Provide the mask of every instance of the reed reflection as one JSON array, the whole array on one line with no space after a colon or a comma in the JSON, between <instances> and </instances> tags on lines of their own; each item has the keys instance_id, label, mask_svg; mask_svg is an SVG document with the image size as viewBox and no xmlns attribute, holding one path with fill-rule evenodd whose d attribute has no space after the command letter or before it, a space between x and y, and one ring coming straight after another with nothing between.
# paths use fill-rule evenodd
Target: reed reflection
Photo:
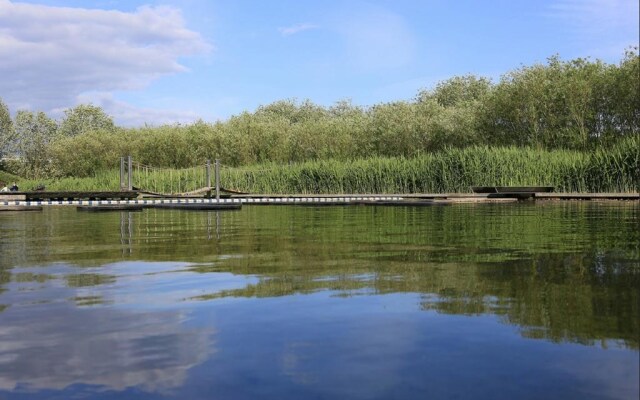
<instances>
[{"instance_id":1,"label":"reed reflection","mask_svg":"<svg viewBox=\"0 0 640 400\"><path fill-rule=\"evenodd\" d=\"M82 268L129 260L146 260L152 262L177 261L194 263L188 270L199 275L227 273L240 277L255 277L255 282L229 288L202 286L196 295L185 294L180 301L213 301L224 298L264 298L329 291L343 297L394 293L415 293L421 296L420 308L441 313L470 315L491 314L500 315L504 322L518 326L523 336L561 342L565 341L606 346L617 345L638 348L640 267L640 231L638 227L638 206L634 204L606 205L573 203L471 207L458 206L423 209L341 207L335 208L251 207L235 213L150 210L135 214L124 212L117 215L89 215L60 210L43 213L42 220L23 219L14 229L3 233L0 245L21 250L8 252L4 260L19 265L51 265L62 261ZM0 269L0 290L20 278L9 267ZM70 278L68 282L101 282L97 279L84 275ZM117 284L122 278L118 276L106 281ZM90 297L80 302L97 301Z\"/></svg>"}]
</instances>

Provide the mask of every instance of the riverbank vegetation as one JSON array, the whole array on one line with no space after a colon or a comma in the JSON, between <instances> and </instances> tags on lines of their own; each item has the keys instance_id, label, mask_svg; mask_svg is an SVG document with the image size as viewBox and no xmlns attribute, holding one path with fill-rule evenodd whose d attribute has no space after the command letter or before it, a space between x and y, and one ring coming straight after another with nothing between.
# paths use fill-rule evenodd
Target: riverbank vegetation
<instances>
[{"instance_id":1,"label":"riverbank vegetation","mask_svg":"<svg viewBox=\"0 0 640 400\"><path fill-rule=\"evenodd\" d=\"M411 157L374 157L344 161L334 160L322 160L288 164L267 163L243 167L222 166L221 171L221 183L224 188L253 193L337 193L418 193L469 192L472 186L504 186L551 185L561 192L636 192L640 186L640 136L630 136L611 146L588 152L562 149L544 150L527 147L501 147L475 146L462 149L452 148ZM193 168L158 171L152 178L136 176L139 172L134 171L134 182L150 182L143 189L165 193L186 192L203 187L204 166L196 174ZM113 190L119 187L119 169L101 170L88 178L70 177L48 180L24 180L24 188L35 187L43 183L51 190ZM182 187L175 191L178 181Z\"/></svg>"},{"instance_id":2,"label":"riverbank vegetation","mask_svg":"<svg viewBox=\"0 0 640 400\"><path fill-rule=\"evenodd\" d=\"M6 157L1 169L30 179L27 183L46 180L52 185L72 185L117 188L119 157L129 155L142 164L181 170L217 158L230 168L223 169L223 186L252 192L361 193L468 191L470 185L552 185L563 191L639 191L640 145L640 58L634 48L616 65L585 59L565 61L553 56L546 63L520 67L507 73L496 83L486 78L472 75L454 77L418 92L414 99L361 107L344 100L326 108L308 101L282 100L213 124L200 121L186 125L148 126L137 128L119 128L99 107L82 105L66 111L60 123L39 112L17 111L12 120L6 106L0 103L0 156Z\"/></svg>"}]
</instances>

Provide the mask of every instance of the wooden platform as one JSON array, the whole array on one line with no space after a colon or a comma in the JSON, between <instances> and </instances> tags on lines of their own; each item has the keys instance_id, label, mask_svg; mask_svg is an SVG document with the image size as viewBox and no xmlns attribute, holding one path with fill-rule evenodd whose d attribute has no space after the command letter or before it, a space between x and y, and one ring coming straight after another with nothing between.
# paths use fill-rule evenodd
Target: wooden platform
<instances>
[{"instance_id":1,"label":"wooden platform","mask_svg":"<svg viewBox=\"0 0 640 400\"><path fill-rule=\"evenodd\" d=\"M42 211L44 207L40 206L36 206L14 205L0 205L0 212L18 211L22 212L23 211Z\"/></svg>"},{"instance_id":2,"label":"wooden platform","mask_svg":"<svg viewBox=\"0 0 640 400\"><path fill-rule=\"evenodd\" d=\"M104 205L99 204L95 205L87 205L77 206L77 211L94 212L98 212L121 211L130 211L139 212L144 210L144 205L132 204L106 204Z\"/></svg>"},{"instance_id":3,"label":"wooden platform","mask_svg":"<svg viewBox=\"0 0 640 400\"><path fill-rule=\"evenodd\" d=\"M535 197L538 199L547 199L578 200L640 200L640 193L536 193Z\"/></svg>"},{"instance_id":4,"label":"wooden platform","mask_svg":"<svg viewBox=\"0 0 640 400\"><path fill-rule=\"evenodd\" d=\"M24 194L15 192L1 192L0 195L0 201L24 201L26 200L26 196Z\"/></svg>"},{"instance_id":5,"label":"wooden platform","mask_svg":"<svg viewBox=\"0 0 640 400\"><path fill-rule=\"evenodd\" d=\"M191 210L196 211L219 210L241 210L242 204L240 203L230 204L214 203L157 203L145 205L145 208L169 209L174 210Z\"/></svg>"},{"instance_id":6,"label":"wooden platform","mask_svg":"<svg viewBox=\"0 0 640 400\"><path fill-rule=\"evenodd\" d=\"M13 192L16 194L21 194L25 196L27 201L67 200L118 200L133 199L139 196L137 191L35 191L33 192Z\"/></svg>"},{"instance_id":7,"label":"wooden platform","mask_svg":"<svg viewBox=\"0 0 640 400\"><path fill-rule=\"evenodd\" d=\"M554 188L553 186L472 186L471 189L474 193L482 193L493 194L497 193L504 194L520 194L525 193L529 194L538 193L546 193L553 192Z\"/></svg>"},{"instance_id":8,"label":"wooden platform","mask_svg":"<svg viewBox=\"0 0 640 400\"><path fill-rule=\"evenodd\" d=\"M146 208L209 210L229 210L238 209L243 205L291 205L314 206L343 206L350 205L409 206L418 207L436 205L468 203L492 203L515 202L528 198L532 200L613 200L640 201L640 193L513 193L509 194L495 193L478 194L462 193L434 194L425 193L415 194L375 195L346 194L334 195L241 195L219 200L211 199L172 198L166 199L150 199L132 198L136 192L81 192L80 199L67 199L63 200L43 197L62 196L58 193L46 192L36 200L28 200L22 197L0 199L0 207L1 211L12 210L8 207L63 206L102 207L101 211L122 210L134 210L141 207ZM92 197L98 195L104 199L95 200L81 199L87 196ZM64 192L63 197L67 198L70 194L79 192ZM97 207L81 211L100 211ZM24 196L23 192L15 196ZM125 198L110 199L119 196Z\"/></svg>"},{"instance_id":9,"label":"wooden platform","mask_svg":"<svg viewBox=\"0 0 640 400\"><path fill-rule=\"evenodd\" d=\"M357 201L350 203L355 205L374 206L388 206L395 207L393 206L406 207L420 207L431 206L446 205L451 204L446 201L442 200L401 200L397 201Z\"/></svg>"},{"instance_id":10,"label":"wooden platform","mask_svg":"<svg viewBox=\"0 0 640 400\"><path fill-rule=\"evenodd\" d=\"M384 201L390 198L401 200L441 200L454 201L459 203L502 202L508 202L530 198L538 199L579 200L640 200L640 193L568 193L546 192L506 192L504 193L423 193L401 194L337 194L311 194L307 195L281 194L272 195L268 194L240 195L232 196L233 199L239 199L246 204L306 204L305 199L309 202L316 201L322 201L333 202L337 199L340 204L357 202L361 200L372 201Z\"/></svg>"}]
</instances>

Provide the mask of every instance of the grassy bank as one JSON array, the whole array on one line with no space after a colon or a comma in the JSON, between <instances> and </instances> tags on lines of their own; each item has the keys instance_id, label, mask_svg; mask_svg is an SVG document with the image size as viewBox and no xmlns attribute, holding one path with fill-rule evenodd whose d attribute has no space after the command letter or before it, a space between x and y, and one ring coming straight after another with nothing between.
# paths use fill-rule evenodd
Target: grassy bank
<instances>
[{"instance_id":1,"label":"grassy bank","mask_svg":"<svg viewBox=\"0 0 640 400\"><path fill-rule=\"evenodd\" d=\"M19 176L3 171L0 170L0 182L8 185L14 183L12 182L17 182L21 180Z\"/></svg>"},{"instance_id":2,"label":"grassy bank","mask_svg":"<svg viewBox=\"0 0 640 400\"><path fill-rule=\"evenodd\" d=\"M551 185L559 192L636 192L640 190L640 137L630 137L609 148L590 152L507 147L475 147L463 149L451 149L410 158L398 157L377 157L347 161L315 161L289 165L263 164L241 168L222 167L221 172L222 187L254 193L422 193L469 192L470 186ZM194 173L193 169L179 170L161 170L143 178L134 174L134 185L147 190L162 192L186 192L204 186L203 173ZM119 186L119 170L106 170L87 178L67 178L56 180L18 181L22 189L28 189L44 183L48 190L116 190Z\"/></svg>"}]
</instances>

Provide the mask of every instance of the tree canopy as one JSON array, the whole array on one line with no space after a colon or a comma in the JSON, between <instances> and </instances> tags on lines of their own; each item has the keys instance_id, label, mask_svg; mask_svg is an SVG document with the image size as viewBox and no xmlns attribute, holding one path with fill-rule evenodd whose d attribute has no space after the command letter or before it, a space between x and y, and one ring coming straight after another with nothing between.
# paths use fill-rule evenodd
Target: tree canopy
<instances>
[{"instance_id":1,"label":"tree canopy","mask_svg":"<svg viewBox=\"0 0 640 400\"><path fill-rule=\"evenodd\" d=\"M253 112L245 112L214 123L199 121L192 124L119 128L101 108L93 105L80 105L66 110L61 122L51 120L41 113L18 111L12 121L6 106L0 100L0 155L13 151L24 161L11 171L30 175L48 173L82 176L117 165L119 156L131 154L141 162L158 166L186 167L207 159L220 158L228 165L245 165L267 162L282 163L329 159L346 160L376 156L394 156L411 157L450 148L463 148L469 146L519 146L543 149L568 149L590 151L609 146L627 136L640 134L640 58L636 48L628 51L617 65L583 58L566 61L554 55L545 62L520 67L506 73L495 83L485 77L473 75L456 76L419 91L414 99L384 103L362 108L345 99L327 107L305 100L285 99L261 106Z\"/></svg>"}]
</instances>

